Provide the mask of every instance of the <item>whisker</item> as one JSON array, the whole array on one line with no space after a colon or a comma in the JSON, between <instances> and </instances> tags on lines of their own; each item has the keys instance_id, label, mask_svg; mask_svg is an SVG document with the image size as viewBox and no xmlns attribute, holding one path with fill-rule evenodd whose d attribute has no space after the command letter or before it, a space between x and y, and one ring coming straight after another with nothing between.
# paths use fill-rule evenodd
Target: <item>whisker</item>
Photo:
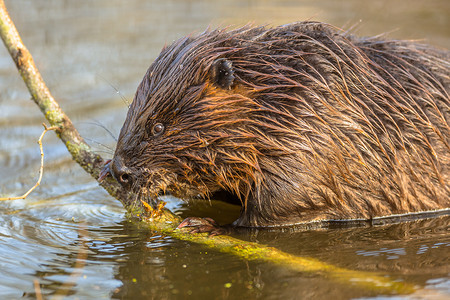
<instances>
[{"instance_id":1,"label":"whisker","mask_svg":"<svg viewBox=\"0 0 450 300\"><path fill-rule=\"evenodd\" d=\"M114 150L114 149L109 146L102 143L94 140L95 139L85 138L84 139L99 146L101 146L107 149L108 150L110 150L113 154ZM105 153L107 153L106 150Z\"/></svg>"},{"instance_id":2,"label":"whisker","mask_svg":"<svg viewBox=\"0 0 450 300\"><path fill-rule=\"evenodd\" d=\"M96 75L98 76L111 86L121 98L125 104L126 104L129 109L130 106L130 101L128 101L128 99L109 81L106 78L99 74Z\"/></svg>"},{"instance_id":3,"label":"whisker","mask_svg":"<svg viewBox=\"0 0 450 300\"><path fill-rule=\"evenodd\" d=\"M106 154L113 156L114 152L115 151L109 151L99 150L94 151L97 153L101 153Z\"/></svg>"},{"instance_id":4,"label":"whisker","mask_svg":"<svg viewBox=\"0 0 450 300\"><path fill-rule=\"evenodd\" d=\"M117 137L104 125L98 121L97 120L93 120L89 122L79 122L80 124L84 124L95 125L103 129L117 142Z\"/></svg>"}]
</instances>

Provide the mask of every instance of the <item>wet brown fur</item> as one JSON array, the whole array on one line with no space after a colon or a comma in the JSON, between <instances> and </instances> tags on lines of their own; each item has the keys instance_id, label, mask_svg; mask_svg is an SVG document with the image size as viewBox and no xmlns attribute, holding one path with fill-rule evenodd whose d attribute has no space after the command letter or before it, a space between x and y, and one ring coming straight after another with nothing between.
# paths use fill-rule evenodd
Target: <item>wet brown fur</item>
<instances>
[{"instance_id":1,"label":"wet brown fur","mask_svg":"<svg viewBox=\"0 0 450 300\"><path fill-rule=\"evenodd\" d=\"M321 220L348 219L368 219L380 216L449 208L450 184L450 103L449 52L405 41L355 37L326 24L315 22L301 22L273 28L246 27L231 31L221 30L208 31L194 37L186 37L165 48L149 69L138 89L120 134L112 167L113 173L128 172L133 188L155 197L163 191L184 198L207 197L220 190L225 190L239 197L244 205L236 226L274 226ZM229 89L215 84L210 71L211 65L220 58L232 61L234 80ZM152 136L151 129L155 123L163 123L165 130L161 136Z\"/></svg>"}]
</instances>

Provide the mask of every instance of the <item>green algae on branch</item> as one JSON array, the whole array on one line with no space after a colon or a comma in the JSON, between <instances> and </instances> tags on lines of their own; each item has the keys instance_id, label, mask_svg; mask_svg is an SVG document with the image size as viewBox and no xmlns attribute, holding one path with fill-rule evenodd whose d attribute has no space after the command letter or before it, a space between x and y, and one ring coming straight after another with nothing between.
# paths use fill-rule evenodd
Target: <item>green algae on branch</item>
<instances>
[{"instance_id":1,"label":"green algae on branch","mask_svg":"<svg viewBox=\"0 0 450 300\"><path fill-rule=\"evenodd\" d=\"M204 245L214 250L234 255L247 261L257 261L270 263L288 269L295 272L306 273L312 273L316 275L320 275L340 283L375 292L379 294L410 294L416 292L417 288L411 284L394 280L388 277L371 272L356 271L338 267L313 258L296 256L286 253L275 248L251 242L244 241L228 236L218 236L208 237L207 234L192 234L188 233L184 230L175 229L174 225L170 221L162 226L162 222L155 222L152 220L144 219L150 229L160 232L177 239Z\"/></svg>"},{"instance_id":2,"label":"green algae on branch","mask_svg":"<svg viewBox=\"0 0 450 300\"><path fill-rule=\"evenodd\" d=\"M313 258L296 256L286 253L275 248L252 242L244 241L228 236L208 236L206 233L202 234L190 234L184 229L176 229L176 225L182 220L171 213L167 215L167 210L161 206L159 212L155 215L153 211L148 212L148 206L144 204L143 206L135 207L133 214L140 216L142 221L147 225L149 229L162 233L177 239L204 245L214 250L234 255L247 261L259 261L274 264L291 270L297 272L318 274L340 283L362 288L379 293L392 294L407 294L414 293L417 289L414 285L407 283L393 280L388 277L371 272L367 272L351 270L332 265Z\"/></svg>"},{"instance_id":3,"label":"green algae on branch","mask_svg":"<svg viewBox=\"0 0 450 300\"><path fill-rule=\"evenodd\" d=\"M173 237L177 239L201 244L215 250L235 255L243 259L250 261L254 260L267 262L299 272L306 272L324 276L342 283L353 285L380 293L395 294L411 293L416 290L414 286L407 283L397 282L383 276L372 273L349 270L328 264L312 258L298 257L291 255L270 247L240 240L227 236L219 236L209 237L204 234L189 234L182 230L174 229L181 219L161 206L158 211L157 203L151 203L153 209L157 210L158 214L149 213L143 205L129 199L137 199L136 196L123 189L118 182L111 178L106 178L101 184L112 196L120 200L127 209L129 216L136 218L139 222L150 229ZM0 34L5 45L13 59L33 99L52 126L57 126L56 130L59 137L66 146L75 161L97 180L104 161L101 156L92 151L79 134L68 117L64 113L50 93L43 80L30 54L24 45L16 29L5 8L4 1L0 0Z\"/></svg>"}]
</instances>

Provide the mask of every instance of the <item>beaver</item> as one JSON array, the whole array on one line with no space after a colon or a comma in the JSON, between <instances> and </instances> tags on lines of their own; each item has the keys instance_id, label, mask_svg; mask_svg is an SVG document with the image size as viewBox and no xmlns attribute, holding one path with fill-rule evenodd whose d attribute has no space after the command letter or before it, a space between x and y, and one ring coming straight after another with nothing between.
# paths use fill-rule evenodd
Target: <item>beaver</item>
<instances>
[{"instance_id":1,"label":"beaver","mask_svg":"<svg viewBox=\"0 0 450 300\"><path fill-rule=\"evenodd\" d=\"M379 217L445 209L450 208L450 97L450 52L410 41L388 40L377 37L358 37L324 23L309 21L275 27L249 26L231 30L225 29L208 30L198 35L185 37L164 48L148 70L138 88L119 136L113 159L109 166L110 173L127 189L154 198L167 192L182 199L210 198L220 193L230 202L237 200L242 205L241 214L232 226L255 227L290 226L303 223L336 220L368 220ZM214 220L189 218L180 226L215 226Z\"/></svg>"}]
</instances>

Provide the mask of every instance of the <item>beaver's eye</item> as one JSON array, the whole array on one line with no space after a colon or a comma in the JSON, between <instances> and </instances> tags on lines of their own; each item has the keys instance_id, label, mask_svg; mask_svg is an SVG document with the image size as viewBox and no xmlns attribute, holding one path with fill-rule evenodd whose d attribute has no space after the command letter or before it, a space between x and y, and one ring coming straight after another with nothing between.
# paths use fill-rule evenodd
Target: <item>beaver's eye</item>
<instances>
[{"instance_id":1,"label":"beaver's eye","mask_svg":"<svg viewBox=\"0 0 450 300\"><path fill-rule=\"evenodd\" d=\"M163 133L164 129L164 125L160 123L156 123L155 126L154 124L151 130L152 135L157 136Z\"/></svg>"}]
</instances>

